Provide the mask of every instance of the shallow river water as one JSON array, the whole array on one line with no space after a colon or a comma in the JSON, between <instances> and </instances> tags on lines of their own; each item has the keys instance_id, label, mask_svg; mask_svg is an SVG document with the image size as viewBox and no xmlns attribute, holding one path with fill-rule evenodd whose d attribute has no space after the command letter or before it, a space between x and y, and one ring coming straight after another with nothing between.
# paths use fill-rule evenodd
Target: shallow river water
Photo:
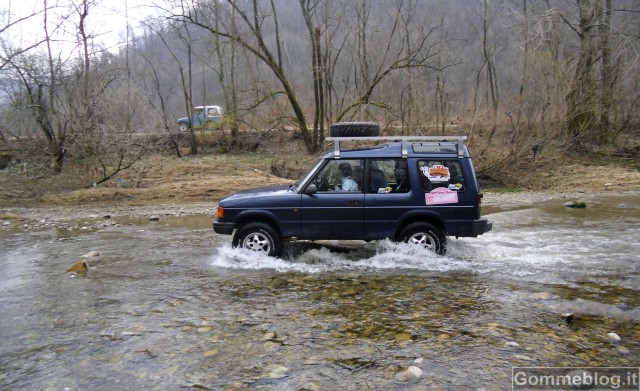
<instances>
[{"instance_id":1,"label":"shallow river water","mask_svg":"<svg viewBox=\"0 0 640 391\"><path fill-rule=\"evenodd\" d=\"M52 228L27 229L11 221L0 228L0 390L202 390L237 389L310 390L511 390L512 367L627 367L640 365L640 196L626 196L590 198L587 209L569 209L559 200L548 201L534 208L507 210L484 208L495 229L479 238L450 239L449 252L443 257L395 243L334 242L290 244L281 260L230 248L230 237L214 235L209 218L202 216L160 219L122 219L98 228L76 229ZM85 258L90 268L85 276L64 273L71 264ZM423 370L421 376L412 380L397 375L413 365ZM94 250L98 255L81 258Z\"/></svg>"}]
</instances>

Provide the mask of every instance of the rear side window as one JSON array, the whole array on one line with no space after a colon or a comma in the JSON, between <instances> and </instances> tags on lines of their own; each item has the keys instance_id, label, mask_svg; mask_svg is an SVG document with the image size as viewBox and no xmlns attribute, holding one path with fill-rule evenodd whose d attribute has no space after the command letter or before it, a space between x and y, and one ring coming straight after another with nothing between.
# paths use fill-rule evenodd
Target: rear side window
<instances>
[{"instance_id":1,"label":"rear side window","mask_svg":"<svg viewBox=\"0 0 640 391\"><path fill-rule=\"evenodd\" d=\"M409 177L408 172L407 159L399 158L390 158L386 159L373 159L369 160L368 193L407 193L410 189Z\"/></svg>"},{"instance_id":2,"label":"rear side window","mask_svg":"<svg viewBox=\"0 0 640 391\"><path fill-rule=\"evenodd\" d=\"M422 190L427 193L436 188L446 188L453 191L465 191L466 189L462 167L459 161L455 160L419 160L417 163L421 186Z\"/></svg>"}]
</instances>

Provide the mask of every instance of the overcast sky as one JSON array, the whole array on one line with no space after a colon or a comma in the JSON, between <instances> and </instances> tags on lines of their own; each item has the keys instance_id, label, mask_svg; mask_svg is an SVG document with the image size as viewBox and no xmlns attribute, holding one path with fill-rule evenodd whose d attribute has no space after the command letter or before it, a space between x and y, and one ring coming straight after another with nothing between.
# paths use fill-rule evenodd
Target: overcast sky
<instances>
[{"instance_id":1,"label":"overcast sky","mask_svg":"<svg viewBox=\"0 0 640 391\"><path fill-rule=\"evenodd\" d=\"M95 43L99 43L109 48L115 47L119 43L124 41L127 23L135 28L147 16L153 13L153 0L96 0L96 5L90 8L89 16L87 25L89 33L95 38ZM20 42L25 46L44 37L44 19L42 13L11 28L5 32L15 43ZM41 12L44 8L44 0L4 0L0 6L0 11L3 16L2 27L11 22L34 13ZM67 43L61 44L60 49L74 46L75 27L78 22L78 17L76 12L66 25L63 33L55 37ZM53 9L48 18L52 21L49 25L51 30L54 22L69 14L69 0L47 0L48 7L60 4L60 8ZM9 21L6 15L11 15Z\"/></svg>"}]
</instances>

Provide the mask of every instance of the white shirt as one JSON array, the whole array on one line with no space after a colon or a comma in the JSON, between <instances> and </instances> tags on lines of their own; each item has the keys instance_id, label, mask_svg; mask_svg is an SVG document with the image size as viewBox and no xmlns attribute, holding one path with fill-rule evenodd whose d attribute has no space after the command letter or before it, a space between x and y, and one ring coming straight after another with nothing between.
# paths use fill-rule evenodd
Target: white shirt
<instances>
[{"instance_id":1,"label":"white shirt","mask_svg":"<svg viewBox=\"0 0 640 391\"><path fill-rule=\"evenodd\" d=\"M356 182L349 176L345 177L341 187L343 192L344 191L358 191L358 186Z\"/></svg>"}]
</instances>

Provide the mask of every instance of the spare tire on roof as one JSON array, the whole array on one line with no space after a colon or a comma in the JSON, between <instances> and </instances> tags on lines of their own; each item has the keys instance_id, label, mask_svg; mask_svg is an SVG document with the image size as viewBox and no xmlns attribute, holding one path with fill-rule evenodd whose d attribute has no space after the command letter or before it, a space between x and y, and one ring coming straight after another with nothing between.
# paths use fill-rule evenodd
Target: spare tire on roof
<instances>
[{"instance_id":1,"label":"spare tire on roof","mask_svg":"<svg viewBox=\"0 0 640 391\"><path fill-rule=\"evenodd\" d=\"M380 132L380 128L378 124L373 122L338 122L340 123L335 123L330 126L330 137L372 137L379 136Z\"/></svg>"}]
</instances>

